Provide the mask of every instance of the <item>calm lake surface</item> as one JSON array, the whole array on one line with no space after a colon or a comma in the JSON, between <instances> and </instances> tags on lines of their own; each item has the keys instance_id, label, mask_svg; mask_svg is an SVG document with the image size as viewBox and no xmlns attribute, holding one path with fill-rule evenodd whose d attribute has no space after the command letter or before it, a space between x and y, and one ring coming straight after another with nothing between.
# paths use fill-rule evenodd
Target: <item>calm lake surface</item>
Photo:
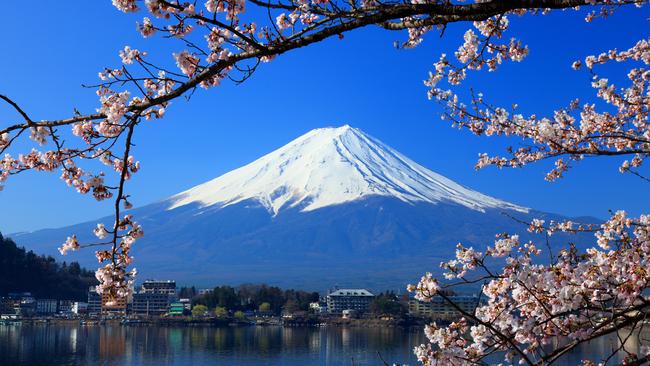
<instances>
[{"instance_id":1,"label":"calm lake surface","mask_svg":"<svg viewBox=\"0 0 650 366\"><path fill-rule=\"evenodd\" d=\"M388 362L407 362L415 366L416 362L411 349L425 339L420 329L407 330L394 328L344 328L332 327L312 328L254 327L152 327L96 326L30 325L14 326L0 326L0 365L127 365L132 366L157 365L232 365L236 366L261 365L351 365L354 358L354 365L379 365L378 350Z\"/></svg>"},{"instance_id":2,"label":"calm lake surface","mask_svg":"<svg viewBox=\"0 0 650 366\"><path fill-rule=\"evenodd\" d=\"M191 365L195 366L214 365L244 366L251 365L352 365L352 359L355 365L384 365L377 355L378 351L390 363L417 365L412 350L414 346L423 342L425 338L421 329L379 328L353 328L333 327L311 328L258 327L194 328L153 327L94 326L32 325L13 326L0 325L0 365L50 366L69 365L126 365L131 366L158 365ZM581 358L603 354L618 343L614 338L585 346L573 353L562 365L577 365Z\"/></svg>"}]
</instances>

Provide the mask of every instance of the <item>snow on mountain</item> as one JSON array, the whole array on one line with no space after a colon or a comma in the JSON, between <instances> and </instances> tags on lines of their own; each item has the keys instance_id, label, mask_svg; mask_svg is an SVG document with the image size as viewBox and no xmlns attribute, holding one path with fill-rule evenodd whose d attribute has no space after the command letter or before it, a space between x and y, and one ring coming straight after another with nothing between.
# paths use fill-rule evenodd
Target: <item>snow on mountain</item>
<instances>
[{"instance_id":1,"label":"snow on mountain","mask_svg":"<svg viewBox=\"0 0 650 366\"><path fill-rule=\"evenodd\" d=\"M350 126L313 130L275 151L247 165L162 201L128 210L144 228L145 236L132 248L136 267L144 278L172 278L182 283L201 285L256 283L262 282L291 288L324 289L335 284L386 289L403 289L406 283L415 281L426 271L436 270L440 261L453 258L457 242L480 249L492 243L497 232L521 233L521 240L534 240L534 234L525 232L525 227L502 213L507 212L524 221L536 218L560 221L563 217L524 208L480 193L462 186L414 162L381 142ZM96 241L93 231L99 221L109 226L114 218L109 216L66 227L12 235L16 242L38 253L58 255L56 249L70 234L76 234L80 242L88 243ZM69 260L76 260L85 266L96 266L97 262L90 250L70 253ZM554 235L552 245L564 243L563 237Z\"/></svg>"},{"instance_id":2,"label":"snow on mountain","mask_svg":"<svg viewBox=\"0 0 650 366\"><path fill-rule=\"evenodd\" d=\"M172 197L168 201L170 210L193 203L203 207L224 207L248 200L256 200L274 215L287 208L299 208L304 212L374 196L386 196L396 198L404 202L455 203L479 211L491 208L507 209L527 213L528 209L480 193L462 186L418 164L376 139L355 128L345 125L337 128L322 128L313 130L251 163Z\"/></svg>"}]
</instances>

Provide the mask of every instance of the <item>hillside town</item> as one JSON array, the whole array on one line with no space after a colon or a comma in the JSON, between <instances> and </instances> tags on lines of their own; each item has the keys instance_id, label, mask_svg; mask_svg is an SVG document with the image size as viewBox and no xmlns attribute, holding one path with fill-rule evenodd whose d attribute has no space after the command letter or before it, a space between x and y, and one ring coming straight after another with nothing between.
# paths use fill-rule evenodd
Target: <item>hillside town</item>
<instances>
[{"instance_id":1,"label":"hillside town","mask_svg":"<svg viewBox=\"0 0 650 366\"><path fill-rule=\"evenodd\" d=\"M429 302L424 302L408 296L398 296L390 292L377 295L367 289L359 288L333 288L324 297L312 292L306 300L315 300L298 303L290 299L279 308L274 309L269 302L263 302L256 306L251 300L234 300L240 303L230 309L223 306L210 307L205 305L205 299L221 288L191 290L184 288L179 290L174 280L145 280L130 297L116 302L98 294L93 286L89 288L86 301L61 300L36 298L29 292L14 292L0 298L0 321L6 323L33 320L45 321L58 319L87 321L120 320L127 322L141 322L161 320L193 321L200 320L207 323L213 320L233 321L237 324L291 324L295 322L314 324L321 324L329 321L363 319L378 319L391 320L411 318L420 319L453 320L459 312L438 297ZM479 305L479 296L450 296L465 311L471 312ZM195 296L185 297L189 293Z\"/></svg>"}]
</instances>

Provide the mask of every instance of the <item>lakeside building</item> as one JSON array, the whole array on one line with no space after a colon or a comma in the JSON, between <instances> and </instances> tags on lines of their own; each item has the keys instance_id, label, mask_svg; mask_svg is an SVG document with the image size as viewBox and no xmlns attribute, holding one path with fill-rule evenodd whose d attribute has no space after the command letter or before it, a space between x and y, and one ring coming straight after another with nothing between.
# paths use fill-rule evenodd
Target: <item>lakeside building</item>
<instances>
[{"instance_id":1,"label":"lakeside building","mask_svg":"<svg viewBox=\"0 0 650 366\"><path fill-rule=\"evenodd\" d=\"M146 315L148 316L153 315L162 315L168 313L170 310L170 306L176 299L177 292L176 287L176 282L172 280L146 280L141 286L140 291L133 295L133 301L131 310L133 314Z\"/></svg>"},{"instance_id":2,"label":"lakeside building","mask_svg":"<svg viewBox=\"0 0 650 366\"><path fill-rule=\"evenodd\" d=\"M72 313L79 315L87 314L88 310L89 304L84 302L74 302L72 308Z\"/></svg>"},{"instance_id":3,"label":"lakeside building","mask_svg":"<svg viewBox=\"0 0 650 366\"><path fill-rule=\"evenodd\" d=\"M58 304L58 310L57 308L58 313L65 314L70 314L74 311L72 311L74 301L70 300L60 300Z\"/></svg>"},{"instance_id":4,"label":"lakeside building","mask_svg":"<svg viewBox=\"0 0 650 366\"><path fill-rule=\"evenodd\" d=\"M104 294L101 295L96 292L96 286L91 286L88 291L87 298L87 305L86 310L87 314L92 315L108 314L125 315L127 312L129 306L132 302L132 296L120 299L113 299ZM75 303L71 301L69 305L69 313L73 313L73 305Z\"/></svg>"},{"instance_id":5,"label":"lakeside building","mask_svg":"<svg viewBox=\"0 0 650 366\"><path fill-rule=\"evenodd\" d=\"M102 309L102 302L101 297L96 291L95 287L91 286L88 291L88 297L87 304L88 302L87 313L90 315L97 315L101 313Z\"/></svg>"},{"instance_id":6,"label":"lakeside building","mask_svg":"<svg viewBox=\"0 0 650 366\"><path fill-rule=\"evenodd\" d=\"M166 294L170 295L175 296L177 295L176 282L172 280L145 280L141 286L141 289L139 293L147 293Z\"/></svg>"},{"instance_id":7,"label":"lakeside building","mask_svg":"<svg viewBox=\"0 0 650 366\"><path fill-rule=\"evenodd\" d=\"M175 297L166 293L160 293L142 292L133 295L132 313L142 315L162 315L168 312L170 305L175 299Z\"/></svg>"},{"instance_id":8,"label":"lakeside building","mask_svg":"<svg viewBox=\"0 0 650 366\"><path fill-rule=\"evenodd\" d=\"M413 298L409 299L409 314L412 315L437 319L451 319L458 318L460 314L457 309L448 303L440 296L433 296L429 302L421 301ZM449 296L448 298L456 304L462 310L469 313L473 313L476 308L479 304L479 297L475 296Z\"/></svg>"},{"instance_id":9,"label":"lakeside building","mask_svg":"<svg viewBox=\"0 0 650 366\"><path fill-rule=\"evenodd\" d=\"M101 309L100 314L122 315L126 315L130 304L132 303L132 297L131 295L126 298L113 298L106 294L101 294Z\"/></svg>"},{"instance_id":10,"label":"lakeside building","mask_svg":"<svg viewBox=\"0 0 650 366\"><path fill-rule=\"evenodd\" d=\"M22 317L41 316L49 316L57 314L70 314L75 313L74 308L75 302L71 300L43 299L37 299L29 292L23 292L19 293L10 293L5 297L0 298L0 315L9 315Z\"/></svg>"},{"instance_id":11,"label":"lakeside building","mask_svg":"<svg viewBox=\"0 0 650 366\"><path fill-rule=\"evenodd\" d=\"M324 302L311 302L309 305L310 310L314 313L317 314L326 314L327 312L327 304Z\"/></svg>"},{"instance_id":12,"label":"lakeside building","mask_svg":"<svg viewBox=\"0 0 650 366\"><path fill-rule=\"evenodd\" d=\"M0 301L0 314L5 315L10 315L14 316L19 315L25 315L23 312L29 313L29 309L21 308L21 301L24 299L30 298L31 294L27 292L23 293L10 293L7 297L3 297ZM34 305L34 312L35 310L35 303Z\"/></svg>"},{"instance_id":13,"label":"lakeside building","mask_svg":"<svg viewBox=\"0 0 650 366\"><path fill-rule=\"evenodd\" d=\"M54 299L37 299L36 302L36 313L40 315L51 315L57 313L58 309L58 301Z\"/></svg>"},{"instance_id":14,"label":"lakeside building","mask_svg":"<svg viewBox=\"0 0 650 366\"><path fill-rule=\"evenodd\" d=\"M185 309L186 311L185 303L179 301L175 301L175 302L170 303L168 313L171 316L180 316L184 315Z\"/></svg>"},{"instance_id":15,"label":"lakeside building","mask_svg":"<svg viewBox=\"0 0 650 366\"><path fill-rule=\"evenodd\" d=\"M101 314L107 314L126 315L128 306L130 299L122 298L114 299L105 294L101 295Z\"/></svg>"},{"instance_id":16,"label":"lakeside building","mask_svg":"<svg viewBox=\"0 0 650 366\"><path fill-rule=\"evenodd\" d=\"M95 287L90 287L88 293L87 306L79 311L85 312L90 315L110 314L119 315L124 315L128 313L142 315L162 315L167 313L170 308L170 304L177 299L177 295L176 282L172 280L146 280L142 284L137 292L125 299L121 299L112 302L108 297L97 294ZM183 302L183 306L189 306Z\"/></svg>"},{"instance_id":17,"label":"lakeside building","mask_svg":"<svg viewBox=\"0 0 650 366\"><path fill-rule=\"evenodd\" d=\"M36 312L36 300L30 292L24 292L20 293L9 293L8 297L13 306L13 314L21 316L33 316Z\"/></svg>"},{"instance_id":18,"label":"lakeside building","mask_svg":"<svg viewBox=\"0 0 650 366\"><path fill-rule=\"evenodd\" d=\"M360 314L368 312L371 303L375 296L369 291L365 289L337 289L327 295L326 299L328 312L334 314L342 314L344 310L354 310Z\"/></svg>"}]
</instances>

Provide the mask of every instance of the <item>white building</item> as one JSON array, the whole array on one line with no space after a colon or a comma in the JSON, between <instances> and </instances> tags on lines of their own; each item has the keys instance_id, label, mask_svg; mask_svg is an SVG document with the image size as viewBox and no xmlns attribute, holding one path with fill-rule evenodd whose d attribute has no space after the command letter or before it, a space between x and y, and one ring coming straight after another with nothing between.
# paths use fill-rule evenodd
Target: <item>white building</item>
<instances>
[{"instance_id":1,"label":"white building","mask_svg":"<svg viewBox=\"0 0 650 366\"><path fill-rule=\"evenodd\" d=\"M176 282L172 280L146 280L142 285L139 293L144 294L152 293L159 294L165 294L170 295L176 297Z\"/></svg>"},{"instance_id":2,"label":"white building","mask_svg":"<svg viewBox=\"0 0 650 366\"><path fill-rule=\"evenodd\" d=\"M409 314L417 316L430 317L436 319L454 319L463 315L453 306L439 296L433 296L427 303L413 298L409 300ZM476 296L448 296L448 299L465 312L469 313L473 313L479 304L479 298Z\"/></svg>"},{"instance_id":3,"label":"white building","mask_svg":"<svg viewBox=\"0 0 650 366\"><path fill-rule=\"evenodd\" d=\"M72 306L72 311L73 313L78 315L80 314L84 314L88 313L88 310L89 304L85 302L74 302Z\"/></svg>"},{"instance_id":4,"label":"white building","mask_svg":"<svg viewBox=\"0 0 650 366\"><path fill-rule=\"evenodd\" d=\"M327 295L327 309L329 313L338 314L342 314L344 310L354 310L358 313L364 313L368 311L371 303L376 295L365 289L338 289Z\"/></svg>"}]
</instances>

